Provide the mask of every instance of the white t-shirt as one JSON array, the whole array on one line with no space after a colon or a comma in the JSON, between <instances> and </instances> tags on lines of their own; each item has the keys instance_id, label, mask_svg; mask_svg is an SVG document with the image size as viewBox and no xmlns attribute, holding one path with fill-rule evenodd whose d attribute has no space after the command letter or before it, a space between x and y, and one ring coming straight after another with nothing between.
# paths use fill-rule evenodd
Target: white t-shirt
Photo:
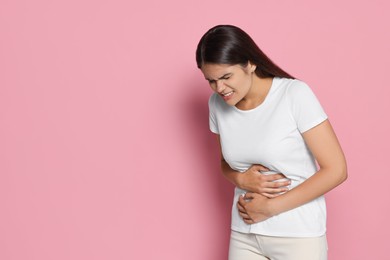
<instances>
[{"instance_id":1,"label":"white t-shirt","mask_svg":"<svg viewBox=\"0 0 390 260\"><path fill-rule=\"evenodd\" d=\"M233 170L244 172L251 166L255 164L261 164L276 172L280 172L292 180L290 189L295 187L311 176L318 170L313 156L303 140L302 133L326 120L327 116L310 88L303 81L275 77L268 94L262 104L252 110L240 110L234 106L230 106L215 92L209 99L210 118L209 119L211 131L220 135L223 157ZM323 235L326 230L326 209L325 200L322 196L306 204L263 221L252 225L246 224L238 214L237 203L239 196L245 193L246 191L236 187L232 211L232 229L244 233L252 233L271 236L296 237L315 237Z\"/></svg>"}]
</instances>

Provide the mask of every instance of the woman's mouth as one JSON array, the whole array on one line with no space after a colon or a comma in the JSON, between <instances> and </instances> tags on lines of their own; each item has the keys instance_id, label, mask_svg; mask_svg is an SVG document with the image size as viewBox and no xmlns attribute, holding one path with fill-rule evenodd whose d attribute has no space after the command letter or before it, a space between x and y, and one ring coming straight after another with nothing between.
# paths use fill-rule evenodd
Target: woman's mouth
<instances>
[{"instance_id":1,"label":"woman's mouth","mask_svg":"<svg viewBox=\"0 0 390 260\"><path fill-rule=\"evenodd\" d=\"M223 99L226 101L231 98L234 92L235 91L232 91L227 93L223 93L219 94L223 97Z\"/></svg>"}]
</instances>

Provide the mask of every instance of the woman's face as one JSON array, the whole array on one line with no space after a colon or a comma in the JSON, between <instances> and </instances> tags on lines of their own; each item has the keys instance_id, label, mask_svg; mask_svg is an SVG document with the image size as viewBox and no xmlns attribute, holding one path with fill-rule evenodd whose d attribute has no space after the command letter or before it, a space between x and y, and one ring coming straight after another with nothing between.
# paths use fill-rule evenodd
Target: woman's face
<instances>
[{"instance_id":1,"label":"woman's face","mask_svg":"<svg viewBox=\"0 0 390 260\"><path fill-rule=\"evenodd\" d=\"M254 73L253 73L256 68L256 66L250 63L245 67L238 65L216 64L206 63L201 67L201 71L202 71L206 79L209 83L212 89L222 97L228 105L234 106L239 102L247 95L250 90L252 86L253 81Z\"/></svg>"}]
</instances>

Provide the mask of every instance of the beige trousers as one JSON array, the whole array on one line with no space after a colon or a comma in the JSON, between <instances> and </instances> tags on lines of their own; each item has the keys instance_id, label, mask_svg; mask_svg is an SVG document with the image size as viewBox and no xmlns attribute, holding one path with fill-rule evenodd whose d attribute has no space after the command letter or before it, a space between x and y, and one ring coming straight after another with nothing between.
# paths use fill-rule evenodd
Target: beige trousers
<instances>
[{"instance_id":1,"label":"beige trousers","mask_svg":"<svg viewBox=\"0 0 390 260\"><path fill-rule=\"evenodd\" d=\"M266 259L275 260L327 260L327 243L326 234L320 237L306 238L295 238L275 237L252 234L248 234L232 231L231 235L229 251L229 260L262 260Z\"/></svg>"}]
</instances>

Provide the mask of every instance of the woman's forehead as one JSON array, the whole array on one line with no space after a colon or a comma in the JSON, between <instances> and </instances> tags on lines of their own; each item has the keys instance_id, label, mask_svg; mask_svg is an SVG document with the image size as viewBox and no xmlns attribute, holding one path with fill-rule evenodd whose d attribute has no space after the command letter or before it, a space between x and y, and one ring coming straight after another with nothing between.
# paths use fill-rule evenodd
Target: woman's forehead
<instances>
[{"instance_id":1,"label":"woman's forehead","mask_svg":"<svg viewBox=\"0 0 390 260\"><path fill-rule=\"evenodd\" d=\"M228 73L231 73L235 71L236 70L242 68L238 65L222 64L218 64L206 63L201 68L201 70L205 76L206 77L218 78Z\"/></svg>"}]
</instances>

